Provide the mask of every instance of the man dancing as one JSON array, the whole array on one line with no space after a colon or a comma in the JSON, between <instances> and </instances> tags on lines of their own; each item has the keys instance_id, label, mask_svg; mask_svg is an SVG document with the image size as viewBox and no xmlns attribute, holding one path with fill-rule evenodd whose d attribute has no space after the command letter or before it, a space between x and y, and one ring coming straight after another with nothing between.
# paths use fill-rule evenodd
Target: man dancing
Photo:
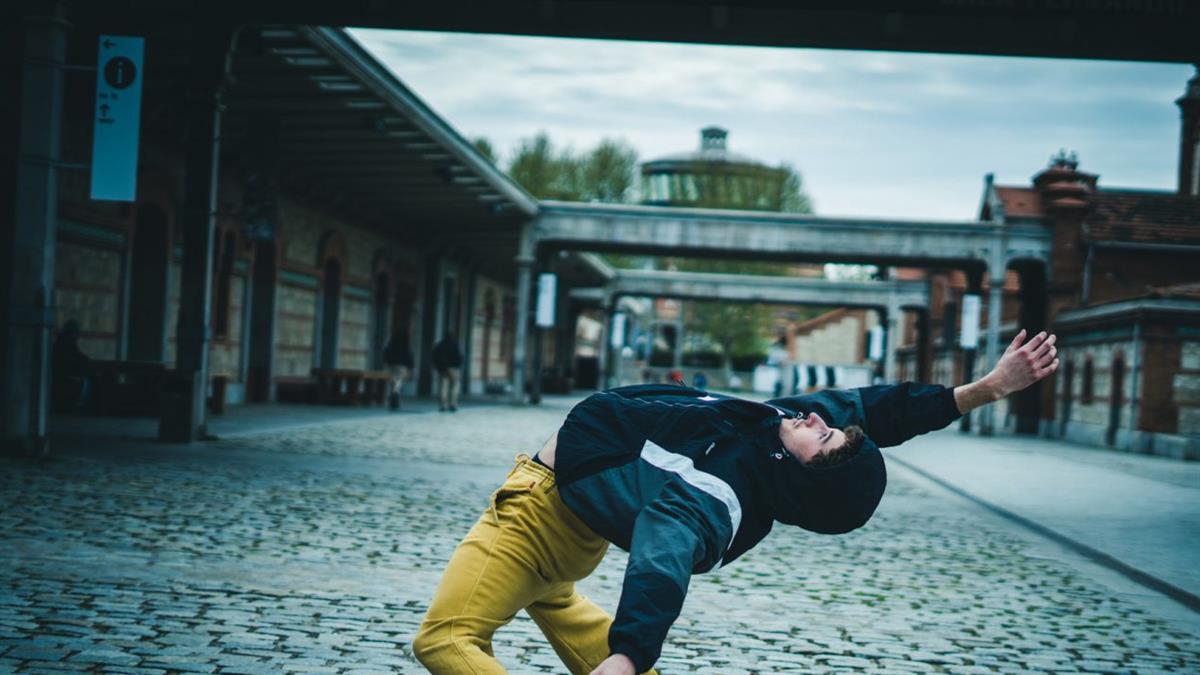
<instances>
[{"instance_id":1,"label":"man dancing","mask_svg":"<svg viewBox=\"0 0 1200 675\"><path fill-rule=\"evenodd\" d=\"M976 382L952 388L912 383L826 391L758 403L670 385L640 385L593 394L572 409L561 428L532 459L523 454L478 521L453 554L412 647L416 656L432 673L506 673L491 651L492 634L523 608L537 624L572 674L627 675L652 671L669 628L679 614L691 576L728 564L764 539L776 521L822 534L842 534L863 526L875 511L887 482L880 448L898 445L913 437L946 426L965 413L1028 387L1057 370L1055 336L1039 333L1027 342L1021 330L992 371ZM575 591L574 584L597 567L610 542L630 552L615 619Z\"/></svg>"}]
</instances>

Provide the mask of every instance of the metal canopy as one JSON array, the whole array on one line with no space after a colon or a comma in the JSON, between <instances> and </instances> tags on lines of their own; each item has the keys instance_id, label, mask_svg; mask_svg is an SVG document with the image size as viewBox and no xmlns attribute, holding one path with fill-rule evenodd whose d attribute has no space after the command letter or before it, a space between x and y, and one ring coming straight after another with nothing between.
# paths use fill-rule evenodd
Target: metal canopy
<instances>
[{"instance_id":1,"label":"metal canopy","mask_svg":"<svg viewBox=\"0 0 1200 675\"><path fill-rule=\"evenodd\" d=\"M277 134L277 161L283 190L345 213L349 219L412 243L434 249L456 249L461 257L502 278L512 277L521 223L536 214L537 202L484 157L341 29L288 26L269 26L244 32L233 55L223 150L231 160L253 153L257 135L265 128Z\"/></svg>"},{"instance_id":2,"label":"metal canopy","mask_svg":"<svg viewBox=\"0 0 1200 675\"><path fill-rule=\"evenodd\" d=\"M880 0L753 0L735 3L724 0L446 0L438 2L389 2L382 0L195 0L109 0L103 3L74 0L71 10L105 16L136 15L151 21L207 20L243 24L283 23L616 39L796 47L1178 62L1200 62L1200 40L1196 40L1196 26L1200 24L1200 4L1189 0Z\"/></svg>"}]
</instances>

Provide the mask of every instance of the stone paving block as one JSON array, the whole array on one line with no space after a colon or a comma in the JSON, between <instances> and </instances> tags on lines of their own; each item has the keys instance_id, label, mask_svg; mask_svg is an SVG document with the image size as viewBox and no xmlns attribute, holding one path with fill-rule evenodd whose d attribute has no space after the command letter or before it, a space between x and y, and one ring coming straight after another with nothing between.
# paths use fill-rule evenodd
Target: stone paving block
<instances>
[{"instance_id":1,"label":"stone paving block","mask_svg":"<svg viewBox=\"0 0 1200 675\"><path fill-rule=\"evenodd\" d=\"M130 666L139 664L141 657L126 652L108 649L99 648L81 651L69 657L67 661L83 663L95 663L101 668L108 666Z\"/></svg>"}]
</instances>

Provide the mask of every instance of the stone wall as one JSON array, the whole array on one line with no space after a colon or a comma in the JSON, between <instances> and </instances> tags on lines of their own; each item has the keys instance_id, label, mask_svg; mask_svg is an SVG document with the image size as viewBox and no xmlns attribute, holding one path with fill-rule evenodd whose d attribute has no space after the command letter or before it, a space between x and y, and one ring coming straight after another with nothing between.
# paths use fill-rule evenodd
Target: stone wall
<instances>
[{"instance_id":1,"label":"stone wall","mask_svg":"<svg viewBox=\"0 0 1200 675\"><path fill-rule=\"evenodd\" d=\"M115 359L118 355L118 342L121 330L119 322L121 317L120 288L122 255L119 251L69 240L60 235L56 250L54 299L56 332L69 320L79 321L81 332L79 342L80 349L92 359Z\"/></svg>"},{"instance_id":2,"label":"stone wall","mask_svg":"<svg viewBox=\"0 0 1200 675\"><path fill-rule=\"evenodd\" d=\"M1174 399L1179 407L1178 422L1178 433L1187 435L1200 436L1200 340L1187 340L1181 344L1181 370L1173 377L1173 387Z\"/></svg>"},{"instance_id":3,"label":"stone wall","mask_svg":"<svg viewBox=\"0 0 1200 675\"><path fill-rule=\"evenodd\" d=\"M309 376L314 362L314 345L317 296L316 279L309 275L310 285L304 285L304 277L294 273L281 275L281 282L277 288L276 303L277 308L274 353L273 375L277 377Z\"/></svg>"},{"instance_id":4,"label":"stone wall","mask_svg":"<svg viewBox=\"0 0 1200 675\"><path fill-rule=\"evenodd\" d=\"M791 346L791 357L794 362L817 365L848 365L862 362L865 345L865 335L878 321L876 312L861 310L848 310L831 320L822 322L820 317L800 325Z\"/></svg>"},{"instance_id":5,"label":"stone wall","mask_svg":"<svg viewBox=\"0 0 1200 675\"><path fill-rule=\"evenodd\" d=\"M1131 441L1130 423L1134 405L1134 388L1137 387L1140 399L1141 383L1140 373L1134 370L1134 343L1128 331L1120 330L1073 335L1059 334L1060 368L1054 382L1058 416L1053 425L1058 427L1057 434L1069 440L1090 444L1128 447ZM1123 357L1124 371L1120 393L1120 404L1116 411L1116 431L1110 435L1111 420L1112 368L1118 353ZM1087 362L1091 360L1091 400L1086 400L1085 393ZM1072 362L1070 384L1067 377L1067 359ZM1069 404L1063 395L1069 386L1071 393Z\"/></svg>"},{"instance_id":6,"label":"stone wall","mask_svg":"<svg viewBox=\"0 0 1200 675\"><path fill-rule=\"evenodd\" d=\"M505 383L511 380L510 348L508 344L512 327L505 325L505 300L512 295L510 288L480 274L476 279L473 315L471 319L471 362L470 371L472 375L471 392L483 392L489 383Z\"/></svg>"}]
</instances>

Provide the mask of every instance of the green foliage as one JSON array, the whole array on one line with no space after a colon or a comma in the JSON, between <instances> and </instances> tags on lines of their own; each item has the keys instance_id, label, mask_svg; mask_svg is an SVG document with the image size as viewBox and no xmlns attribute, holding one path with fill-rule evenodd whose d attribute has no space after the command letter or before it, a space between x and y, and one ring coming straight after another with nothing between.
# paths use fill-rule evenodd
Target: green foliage
<instances>
[{"instance_id":1,"label":"green foliage","mask_svg":"<svg viewBox=\"0 0 1200 675\"><path fill-rule=\"evenodd\" d=\"M492 144L487 138L482 136L475 138L471 141L476 150L490 162L495 165L498 159Z\"/></svg>"},{"instance_id":2,"label":"green foliage","mask_svg":"<svg viewBox=\"0 0 1200 675\"><path fill-rule=\"evenodd\" d=\"M604 139L592 150L577 155L569 149L558 150L543 131L534 136L520 141L508 166L508 174L536 198L572 201L622 202L630 200L638 156L636 150L620 140Z\"/></svg>"}]
</instances>

